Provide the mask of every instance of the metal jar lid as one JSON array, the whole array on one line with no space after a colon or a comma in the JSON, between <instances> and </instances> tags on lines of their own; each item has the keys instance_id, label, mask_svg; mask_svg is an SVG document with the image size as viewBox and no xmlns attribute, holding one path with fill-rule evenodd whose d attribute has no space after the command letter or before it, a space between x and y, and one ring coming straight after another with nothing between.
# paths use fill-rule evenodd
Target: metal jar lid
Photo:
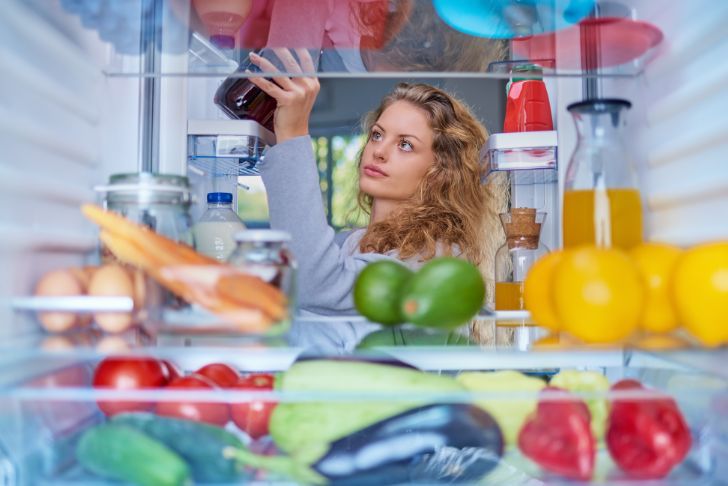
<instances>
[{"instance_id":1,"label":"metal jar lid","mask_svg":"<svg viewBox=\"0 0 728 486\"><path fill-rule=\"evenodd\" d=\"M94 187L96 191L106 193L106 201L111 204L174 204L189 205L191 200L191 191L188 178L184 176L167 174L156 174L144 172L136 173L115 174L110 177L108 185Z\"/></svg>"},{"instance_id":2,"label":"metal jar lid","mask_svg":"<svg viewBox=\"0 0 728 486\"><path fill-rule=\"evenodd\" d=\"M265 243L286 243L290 241L291 237L290 233L281 230L263 229L249 229L238 232L234 235L234 239L238 242Z\"/></svg>"}]
</instances>

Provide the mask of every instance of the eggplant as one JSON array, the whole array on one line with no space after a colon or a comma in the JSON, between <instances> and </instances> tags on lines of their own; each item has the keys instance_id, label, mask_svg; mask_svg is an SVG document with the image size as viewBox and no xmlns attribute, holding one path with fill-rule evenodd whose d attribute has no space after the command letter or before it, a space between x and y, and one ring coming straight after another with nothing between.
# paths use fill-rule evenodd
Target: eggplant
<instances>
[{"instance_id":1,"label":"eggplant","mask_svg":"<svg viewBox=\"0 0 728 486\"><path fill-rule=\"evenodd\" d=\"M305 353L301 355L296 359L296 363L308 361L318 361L322 360L344 362L358 362L391 366L412 369L419 369L408 363L402 361L384 352L366 350L366 354L357 354L334 356L324 356L314 353Z\"/></svg>"},{"instance_id":2,"label":"eggplant","mask_svg":"<svg viewBox=\"0 0 728 486\"><path fill-rule=\"evenodd\" d=\"M498 465L504 449L504 440L500 428L492 417L484 410L476 406L464 404L435 404L412 409L376 423L331 443L329 451L311 466L315 471L328 479L332 485L378 485L408 483L456 483L477 481Z\"/></svg>"}]
</instances>

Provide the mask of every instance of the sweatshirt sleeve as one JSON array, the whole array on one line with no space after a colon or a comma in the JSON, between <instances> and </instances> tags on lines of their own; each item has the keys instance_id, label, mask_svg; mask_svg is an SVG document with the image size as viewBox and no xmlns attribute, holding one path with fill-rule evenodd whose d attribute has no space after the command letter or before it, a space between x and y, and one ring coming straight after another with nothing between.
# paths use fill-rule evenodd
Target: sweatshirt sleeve
<instances>
[{"instance_id":1,"label":"sweatshirt sleeve","mask_svg":"<svg viewBox=\"0 0 728 486\"><path fill-rule=\"evenodd\" d=\"M374 253L347 255L336 242L334 229L327 224L319 183L319 179L310 136L302 136L283 142L268 149L260 170L267 194L271 228L288 231L292 237L290 247L298 263L297 280L299 306L303 309L320 314L354 313L352 290L356 276L367 263L377 260L394 258L389 256Z\"/></svg>"}]
</instances>

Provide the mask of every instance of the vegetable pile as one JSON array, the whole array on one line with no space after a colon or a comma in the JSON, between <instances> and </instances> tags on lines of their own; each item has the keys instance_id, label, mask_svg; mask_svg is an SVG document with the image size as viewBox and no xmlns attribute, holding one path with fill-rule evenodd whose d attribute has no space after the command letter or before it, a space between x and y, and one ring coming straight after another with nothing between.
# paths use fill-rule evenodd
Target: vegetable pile
<instances>
[{"instance_id":1,"label":"vegetable pile","mask_svg":"<svg viewBox=\"0 0 728 486\"><path fill-rule=\"evenodd\" d=\"M320 399L273 402L270 397L203 401L200 396L187 400L170 396L156 402L98 400L99 408L110 418L85 432L77 445L77 459L85 469L101 477L143 485L184 485L193 482L246 482L256 478L290 480L308 484L334 484L476 483L498 466L506 447L518 448L523 455L549 473L586 482L594 476L597 450L602 440L615 463L629 478L662 479L684 460L691 447L691 433L674 399L632 380L623 380L611 386L600 373L564 370L548 381L513 371L489 372L464 372L455 377L429 373L405 366L340 359L299 361L278 376L257 373L241 377L235 369L223 363L211 363L184 377L172 363L148 357L111 358L98 363L93 384L100 389L187 389L196 391L277 391ZM440 403L438 398L466 392L487 393L473 403ZM528 392L525 397L510 396L512 392ZM582 400L579 394L591 392L595 395Z\"/></svg>"}]
</instances>

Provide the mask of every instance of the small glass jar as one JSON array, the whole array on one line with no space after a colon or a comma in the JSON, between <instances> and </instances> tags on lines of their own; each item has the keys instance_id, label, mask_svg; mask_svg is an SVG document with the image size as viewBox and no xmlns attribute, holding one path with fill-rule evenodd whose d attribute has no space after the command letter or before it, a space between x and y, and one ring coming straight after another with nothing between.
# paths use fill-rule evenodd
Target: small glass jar
<instances>
[{"instance_id":1,"label":"small glass jar","mask_svg":"<svg viewBox=\"0 0 728 486\"><path fill-rule=\"evenodd\" d=\"M501 213L500 217L507 239L506 244L500 247L496 254L495 263L496 278L495 305L496 310L525 310L523 287L527 273L533 264L544 255L549 252L548 248L540 242L540 233L547 213L537 212L535 208L516 208L507 213Z\"/></svg>"},{"instance_id":2,"label":"small glass jar","mask_svg":"<svg viewBox=\"0 0 728 486\"><path fill-rule=\"evenodd\" d=\"M191 192L188 179L184 176L141 172L142 173L115 174L110 177L108 185L96 188L97 192L105 192L104 207L109 210L118 213L135 222L145 225L156 232L173 240L191 245L193 243L191 218L189 212L191 201Z\"/></svg>"},{"instance_id":3,"label":"small glass jar","mask_svg":"<svg viewBox=\"0 0 728 486\"><path fill-rule=\"evenodd\" d=\"M295 309L296 295L296 262L288 247L291 236L286 231L261 229L259 230L247 230L239 232L235 235L237 246L228 259L228 263L247 273L258 277L281 290L286 296L288 300L289 317L292 317Z\"/></svg>"}]
</instances>

